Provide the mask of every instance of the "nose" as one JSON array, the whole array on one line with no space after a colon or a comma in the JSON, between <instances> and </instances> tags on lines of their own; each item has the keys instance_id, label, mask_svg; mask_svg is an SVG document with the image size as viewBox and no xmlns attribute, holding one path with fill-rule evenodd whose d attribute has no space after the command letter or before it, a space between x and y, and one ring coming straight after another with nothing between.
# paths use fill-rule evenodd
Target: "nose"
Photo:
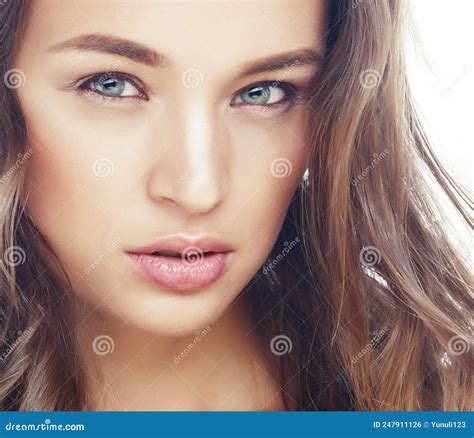
<instances>
[{"instance_id":1,"label":"nose","mask_svg":"<svg viewBox=\"0 0 474 438\"><path fill-rule=\"evenodd\" d=\"M148 183L148 195L156 202L173 202L188 212L197 213L204 213L215 209L222 201L226 194L228 185L227 176L227 166L225 140L225 133L221 128L219 116L211 106L201 102L197 101L175 108L169 115L167 123L153 137L159 139L156 146L159 150Z\"/></svg>"}]
</instances>

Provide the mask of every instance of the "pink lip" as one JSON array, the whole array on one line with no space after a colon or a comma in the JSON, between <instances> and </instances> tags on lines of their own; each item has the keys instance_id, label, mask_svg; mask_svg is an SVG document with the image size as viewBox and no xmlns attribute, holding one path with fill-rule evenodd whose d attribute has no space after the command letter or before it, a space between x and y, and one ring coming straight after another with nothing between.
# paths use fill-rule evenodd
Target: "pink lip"
<instances>
[{"instance_id":1,"label":"pink lip","mask_svg":"<svg viewBox=\"0 0 474 438\"><path fill-rule=\"evenodd\" d=\"M224 272L228 263L228 259L232 251L230 246L218 240L209 238L203 239L190 239L178 236L172 236L137 250L129 251L128 254L136 264L141 274L161 286L173 290L183 291L196 289L204 287L216 281ZM173 251L182 254L177 256L151 254L165 251Z\"/></svg>"}]
</instances>

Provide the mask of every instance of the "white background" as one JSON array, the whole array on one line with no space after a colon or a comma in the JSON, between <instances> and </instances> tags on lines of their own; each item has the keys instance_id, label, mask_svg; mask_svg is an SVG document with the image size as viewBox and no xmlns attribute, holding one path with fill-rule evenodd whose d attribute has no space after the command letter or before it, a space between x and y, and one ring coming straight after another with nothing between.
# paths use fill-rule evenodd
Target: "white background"
<instances>
[{"instance_id":1,"label":"white background","mask_svg":"<svg viewBox=\"0 0 474 438\"><path fill-rule=\"evenodd\" d=\"M474 113L473 109L474 97L474 69L473 65L474 49L474 0L404 0L411 10L417 39L413 43L413 32L407 34L408 63L409 79L413 93L429 136L438 157L455 179L463 184L472 195L473 185ZM472 255L472 232L468 229L457 230L461 235L463 249ZM452 213L452 208L446 208L447 214Z\"/></svg>"},{"instance_id":2,"label":"white background","mask_svg":"<svg viewBox=\"0 0 474 438\"><path fill-rule=\"evenodd\" d=\"M411 8L418 34L419 44L414 48L412 42L408 42L408 66L412 88L434 146L439 156L457 179L472 187L472 160L474 121L473 101L474 79L473 61L474 51L474 0L409 0L407 5Z\"/></svg>"}]
</instances>

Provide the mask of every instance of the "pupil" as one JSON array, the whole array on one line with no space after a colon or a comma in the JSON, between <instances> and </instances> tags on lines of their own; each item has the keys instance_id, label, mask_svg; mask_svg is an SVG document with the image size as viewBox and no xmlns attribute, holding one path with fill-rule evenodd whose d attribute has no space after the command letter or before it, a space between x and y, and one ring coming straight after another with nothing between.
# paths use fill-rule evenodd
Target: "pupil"
<instances>
[{"instance_id":1,"label":"pupil","mask_svg":"<svg viewBox=\"0 0 474 438\"><path fill-rule=\"evenodd\" d=\"M254 99L263 98L263 99L267 98L270 93L268 90L269 89L265 89L262 87L255 87L257 88L252 88L248 93L251 98Z\"/></svg>"},{"instance_id":2,"label":"pupil","mask_svg":"<svg viewBox=\"0 0 474 438\"><path fill-rule=\"evenodd\" d=\"M117 81L114 79L108 79L104 81L104 88L109 89L109 88L113 88L117 86Z\"/></svg>"},{"instance_id":3,"label":"pupil","mask_svg":"<svg viewBox=\"0 0 474 438\"><path fill-rule=\"evenodd\" d=\"M123 80L112 78L106 78L105 80L99 81L94 84L95 88L102 91L112 95L119 95L122 93L125 86Z\"/></svg>"},{"instance_id":4,"label":"pupil","mask_svg":"<svg viewBox=\"0 0 474 438\"><path fill-rule=\"evenodd\" d=\"M255 87L249 90L247 93L251 100L253 100L259 102L265 102L268 98L270 94L268 87L263 87L259 86L261 87Z\"/></svg>"}]
</instances>

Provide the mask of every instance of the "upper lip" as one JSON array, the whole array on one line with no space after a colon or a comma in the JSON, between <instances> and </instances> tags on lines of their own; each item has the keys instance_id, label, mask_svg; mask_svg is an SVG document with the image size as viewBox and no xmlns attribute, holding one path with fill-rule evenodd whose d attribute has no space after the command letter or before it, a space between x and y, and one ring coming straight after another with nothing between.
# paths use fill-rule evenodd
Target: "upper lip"
<instances>
[{"instance_id":1,"label":"upper lip","mask_svg":"<svg viewBox=\"0 0 474 438\"><path fill-rule=\"evenodd\" d=\"M227 252L232 250L231 246L216 238L207 236L196 238L191 238L177 235L173 235L160 239L155 242L137 249L128 252L139 254L150 254L156 252L170 251L180 253L192 251L205 253L206 252Z\"/></svg>"}]
</instances>

